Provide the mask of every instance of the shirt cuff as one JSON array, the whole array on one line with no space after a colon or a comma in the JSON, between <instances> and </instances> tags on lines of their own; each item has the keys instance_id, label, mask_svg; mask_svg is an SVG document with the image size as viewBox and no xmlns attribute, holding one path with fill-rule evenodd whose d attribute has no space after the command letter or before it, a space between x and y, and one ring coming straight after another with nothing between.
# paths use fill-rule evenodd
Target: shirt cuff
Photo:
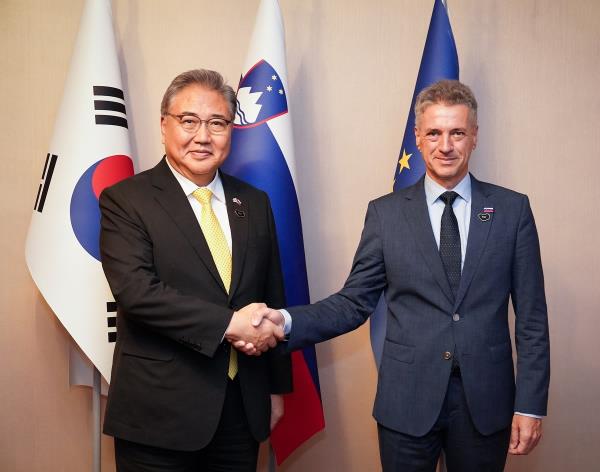
<instances>
[{"instance_id":1,"label":"shirt cuff","mask_svg":"<svg viewBox=\"0 0 600 472\"><path fill-rule=\"evenodd\" d=\"M291 331L292 323L292 318L288 311L284 309L280 309L278 310L283 316L285 321L284 328L284 334L286 338L288 338Z\"/></svg>"},{"instance_id":2,"label":"shirt cuff","mask_svg":"<svg viewBox=\"0 0 600 472\"><path fill-rule=\"evenodd\" d=\"M530 417L538 419L542 419L543 417L543 416L532 414L520 412L515 412L517 411L513 412L517 415L523 416Z\"/></svg>"}]
</instances>

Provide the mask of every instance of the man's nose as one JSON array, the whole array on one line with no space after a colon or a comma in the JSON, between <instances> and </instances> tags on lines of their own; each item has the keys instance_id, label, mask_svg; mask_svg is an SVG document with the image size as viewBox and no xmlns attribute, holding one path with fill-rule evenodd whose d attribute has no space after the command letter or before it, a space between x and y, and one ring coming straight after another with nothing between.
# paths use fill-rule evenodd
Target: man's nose
<instances>
[{"instance_id":1,"label":"man's nose","mask_svg":"<svg viewBox=\"0 0 600 472\"><path fill-rule=\"evenodd\" d=\"M453 149L453 143L449 133L442 133L440 136L438 143L439 150L444 153L448 153L452 151Z\"/></svg>"},{"instance_id":2,"label":"man's nose","mask_svg":"<svg viewBox=\"0 0 600 472\"><path fill-rule=\"evenodd\" d=\"M208 129L208 123L204 121L203 120L200 124L199 128L194 137L195 142L200 142L204 143L206 142L210 142L211 138L211 135Z\"/></svg>"}]
</instances>

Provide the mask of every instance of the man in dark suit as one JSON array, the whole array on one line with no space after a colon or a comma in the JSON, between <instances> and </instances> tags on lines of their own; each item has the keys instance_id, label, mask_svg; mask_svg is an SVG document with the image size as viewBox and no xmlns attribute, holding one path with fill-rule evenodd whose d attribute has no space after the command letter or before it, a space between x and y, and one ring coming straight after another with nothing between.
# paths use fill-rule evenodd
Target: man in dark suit
<instances>
[{"instance_id":1,"label":"man in dark suit","mask_svg":"<svg viewBox=\"0 0 600 472\"><path fill-rule=\"evenodd\" d=\"M236 110L236 95L216 71L192 70L177 76L165 93L161 107L161 130L166 156L154 167L103 191L100 201L102 215L101 250L103 267L118 306L117 338L103 432L115 437L116 462L118 471L213 471L256 471L258 443L268 437L270 429L283 413L283 393L292 391L290 357L270 351L263 357L239 356L229 341L250 337L264 350L284 334L273 323L257 329L250 326L249 315L262 302L280 307L285 301L276 234L268 195L218 170L230 151L232 121Z\"/></svg>"},{"instance_id":2,"label":"man in dark suit","mask_svg":"<svg viewBox=\"0 0 600 472\"><path fill-rule=\"evenodd\" d=\"M413 186L370 202L364 228L349 278L341 291L313 305L278 311L265 309L254 315L255 326L265 317L285 326L290 351L351 331L366 321L384 290L388 309L387 326L374 411L378 426L381 459L384 471L434 471L440 452L444 449L448 471L503 471L507 453L526 454L534 448L541 436L541 417L546 415L549 378L549 340L544 285L537 232L527 196L478 180L468 173L469 158L477 143L477 103L470 89L457 81L441 81L423 90L416 100L416 141L425 162L426 176ZM514 307L517 361L515 381L508 317L509 297ZM236 346L254 354L252 344L239 341Z\"/></svg>"}]
</instances>

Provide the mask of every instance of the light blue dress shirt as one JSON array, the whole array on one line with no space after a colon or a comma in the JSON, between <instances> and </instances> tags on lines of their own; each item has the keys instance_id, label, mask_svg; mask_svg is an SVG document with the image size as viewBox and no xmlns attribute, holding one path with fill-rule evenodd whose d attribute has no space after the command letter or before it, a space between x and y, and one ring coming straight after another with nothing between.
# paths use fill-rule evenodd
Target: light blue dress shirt
<instances>
[{"instance_id":1,"label":"light blue dress shirt","mask_svg":"<svg viewBox=\"0 0 600 472\"><path fill-rule=\"evenodd\" d=\"M453 190L458 193L460 198L456 198L453 204L453 208L458 222L461 245L461 269L463 267L466 251L471 209L471 181L470 176L468 173ZM438 197L448 190L438 184L426 175L425 178L425 188L426 198L430 220L438 249L439 250L441 218L445 205ZM290 334L292 322L291 316L287 310L279 309L285 319L284 332L286 336Z\"/></svg>"},{"instance_id":2,"label":"light blue dress shirt","mask_svg":"<svg viewBox=\"0 0 600 472\"><path fill-rule=\"evenodd\" d=\"M461 245L461 270L463 266L466 253L470 223L472 198L471 178L469 172L452 190L460 196L455 199L452 207L458 223ZM427 206L432 229L438 249L439 249L440 239L441 219L445 204L439 197L448 190L434 181L426 174L424 180L424 184ZM285 320L284 332L287 336L291 332L292 320L291 316L287 310L279 309ZM541 416L518 412L514 414L541 419Z\"/></svg>"},{"instance_id":3,"label":"light blue dress shirt","mask_svg":"<svg viewBox=\"0 0 600 472\"><path fill-rule=\"evenodd\" d=\"M458 223L461 245L461 269L463 267L466 253L471 211L471 181L470 176L468 173L452 190L460 196L454 200L452 207ZM426 174L424 184L426 199L431 225L437 246L439 251L440 239L441 219L445 205L439 197L448 190L437 183Z\"/></svg>"}]
</instances>

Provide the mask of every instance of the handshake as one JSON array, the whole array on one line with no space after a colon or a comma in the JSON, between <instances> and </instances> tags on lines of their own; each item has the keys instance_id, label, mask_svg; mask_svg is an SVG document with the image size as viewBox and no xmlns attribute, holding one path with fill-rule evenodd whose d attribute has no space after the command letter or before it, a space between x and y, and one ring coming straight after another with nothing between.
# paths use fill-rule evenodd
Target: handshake
<instances>
[{"instance_id":1,"label":"handshake","mask_svg":"<svg viewBox=\"0 0 600 472\"><path fill-rule=\"evenodd\" d=\"M277 310L272 309L268 307L263 303L254 303L244 307L238 311L235 311L225 332L225 338L239 351L245 354L258 356L265 352L270 348L274 348L278 342L284 340L284 330L285 320L283 315Z\"/></svg>"}]
</instances>

